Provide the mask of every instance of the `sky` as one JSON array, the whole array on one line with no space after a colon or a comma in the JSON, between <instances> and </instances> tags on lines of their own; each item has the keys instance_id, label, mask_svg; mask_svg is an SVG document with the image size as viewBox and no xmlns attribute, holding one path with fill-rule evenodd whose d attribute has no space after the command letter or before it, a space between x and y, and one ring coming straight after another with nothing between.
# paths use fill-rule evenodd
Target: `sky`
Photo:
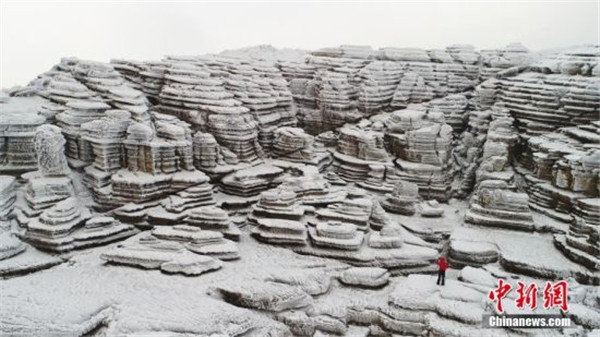
<instances>
[{"instance_id":1,"label":"sky","mask_svg":"<svg viewBox=\"0 0 600 337\"><path fill-rule=\"evenodd\" d=\"M203 2L113 1L97 2L73 1L53 2L0 0L1 8L1 88L7 88L16 85L24 85L59 62L61 57L74 57L108 62L112 57L145 60L159 60L165 55L196 55L261 44L270 44L278 48L316 49L344 44L369 45L375 48L390 46L403 47L439 48L458 43L473 44L477 49L500 48L512 42L520 42L533 51L583 44L599 44L599 1L459 1L361 2Z\"/></svg>"}]
</instances>

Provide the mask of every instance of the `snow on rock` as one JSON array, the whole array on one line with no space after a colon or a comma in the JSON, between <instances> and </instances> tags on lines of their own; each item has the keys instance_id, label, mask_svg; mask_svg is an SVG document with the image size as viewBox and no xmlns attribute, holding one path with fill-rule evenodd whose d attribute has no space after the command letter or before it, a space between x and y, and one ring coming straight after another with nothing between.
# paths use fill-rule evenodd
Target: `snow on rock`
<instances>
[{"instance_id":1,"label":"snow on rock","mask_svg":"<svg viewBox=\"0 0 600 337\"><path fill-rule=\"evenodd\" d=\"M192 276L196 276L222 267L222 262L209 256L199 255L193 253L184 246L179 240L192 240L195 233L188 233L185 229L175 228L172 232L162 233L162 231L152 235L144 234L134 237L123 244L102 254L102 259L111 263L128 265L148 269L159 269L167 273L179 273ZM209 240L201 235L203 240ZM221 233L213 232L216 235Z\"/></svg>"},{"instance_id":2,"label":"snow on rock","mask_svg":"<svg viewBox=\"0 0 600 337\"><path fill-rule=\"evenodd\" d=\"M503 90L500 100L514 115L520 126L520 131L528 137L535 136L541 133L554 131L560 127L584 124L597 120L598 116L598 77L590 73L593 56L565 55L569 61L563 62L542 61L530 68L531 71L514 74L507 73L502 79ZM565 68L556 67L557 64L564 64ZM544 101L553 103L550 104L539 104ZM597 46L595 52L596 56L598 52ZM526 92L531 94L522 95Z\"/></svg>"},{"instance_id":3,"label":"snow on rock","mask_svg":"<svg viewBox=\"0 0 600 337\"><path fill-rule=\"evenodd\" d=\"M16 199L16 179L11 176L0 175L0 221L5 220L9 217L13 210Z\"/></svg>"},{"instance_id":4,"label":"snow on rock","mask_svg":"<svg viewBox=\"0 0 600 337\"><path fill-rule=\"evenodd\" d=\"M468 119L468 108L469 100L462 94L451 94L442 98L431 100L427 105L434 109L441 110L444 114L444 121L453 128L453 132L457 134L461 132L465 129Z\"/></svg>"},{"instance_id":5,"label":"snow on rock","mask_svg":"<svg viewBox=\"0 0 600 337\"><path fill-rule=\"evenodd\" d=\"M306 307L312 303L312 298L305 292L301 288L281 283L252 281L237 285L226 285L217 287L224 300L235 305L269 311L278 312L285 310Z\"/></svg>"},{"instance_id":6,"label":"snow on rock","mask_svg":"<svg viewBox=\"0 0 600 337\"><path fill-rule=\"evenodd\" d=\"M488 272L484 269L480 268L476 268L469 266L467 266L460 270L458 277L459 280L464 282L482 285L489 286L494 286L497 282L496 278L494 277Z\"/></svg>"},{"instance_id":7,"label":"snow on rock","mask_svg":"<svg viewBox=\"0 0 600 337\"><path fill-rule=\"evenodd\" d=\"M221 181L221 187L222 191L228 194L246 197L253 196L271 188L275 187L281 183L282 175L284 171L280 168L266 164L260 165L240 170L223 177Z\"/></svg>"},{"instance_id":8,"label":"snow on rock","mask_svg":"<svg viewBox=\"0 0 600 337\"><path fill-rule=\"evenodd\" d=\"M91 216L90 212L87 208L80 206L76 199L71 197L57 203L57 204L46 210L40 215L39 219L35 219L28 223L26 232L24 233L23 238L40 249L61 252L71 250L77 247L76 239L73 235L77 229L82 227ZM79 238L86 240L85 235Z\"/></svg>"},{"instance_id":9,"label":"snow on rock","mask_svg":"<svg viewBox=\"0 0 600 337\"><path fill-rule=\"evenodd\" d=\"M567 316L571 318L576 324L579 324L589 329L600 329L600 311L591 308L580 304L569 304L569 310Z\"/></svg>"},{"instance_id":10,"label":"snow on rock","mask_svg":"<svg viewBox=\"0 0 600 337\"><path fill-rule=\"evenodd\" d=\"M433 312L443 317L463 323L475 325L479 325L485 311L484 306L484 294L466 287L460 287L459 284L453 285L456 281L448 281L446 285L456 287L450 292L454 298L458 297L461 300L445 297L446 288L436 286L427 276L421 275L412 275L401 279L395 286L395 290L390 295L390 301L391 311L395 307L412 310L419 310Z\"/></svg>"},{"instance_id":11,"label":"snow on rock","mask_svg":"<svg viewBox=\"0 0 600 337\"><path fill-rule=\"evenodd\" d=\"M166 61L171 65L165 69L165 83L161 90L158 99L160 103L157 109L163 113L177 116L191 123L212 134L220 145L225 147L237 155L240 161L251 162L265 155L258 141L258 123L250 113L250 109L237 99L235 94L225 88L226 83L222 77L223 71L210 70L212 63L206 64L204 60L194 58L172 57ZM208 62L216 62L215 66L219 66L219 60L213 60L209 58Z\"/></svg>"},{"instance_id":12,"label":"snow on rock","mask_svg":"<svg viewBox=\"0 0 600 337\"><path fill-rule=\"evenodd\" d=\"M342 201L348 194L342 189L336 189L332 188L331 184L319 171L316 167L309 165L304 165L297 168L301 171L301 176L290 176L285 178L279 188L292 191L297 195L301 204L306 205L321 206L331 204ZM276 165L279 165L279 160Z\"/></svg>"},{"instance_id":13,"label":"snow on rock","mask_svg":"<svg viewBox=\"0 0 600 337\"><path fill-rule=\"evenodd\" d=\"M9 231L0 230L0 277L6 278L30 273L49 268L64 262L65 259L42 252L20 241L14 234Z\"/></svg>"},{"instance_id":14,"label":"snow on rock","mask_svg":"<svg viewBox=\"0 0 600 337\"><path fill-rule=\"evenodd\" d=\"M141 336L174 335L228 336L429 335L439 336L514 335L530 332L519 330L481 330L482 313L491 313L487 292L502 278L508 280L569 279L571 316L577 326L561 333L584 334L598 327L599 206L598 93L597 46L543 55L538 61L523 45L512 44L502 49L478 51L467 45L454 45L444 49L382 48L349 45L290 55L265 47L204 56L168 56L159 61L113 60L110 64L67 58L23 88L11 89L0 95L0 171L11 176L0 176L0 298L0 334L116 335ZM435 260L442 251L452 266L445 286L434 286ZM142 228L148 231L118 243L110 243L134 235ZM36 247L63 253L51 256ZM83 251L63 252L105 244ZM510 313L522 311L507 304Z\"/></svg>"},{"instance_id":15,"label":"snow on rock","mask_svg":"<svg viewBox=\"0 0 600 337\"><path fill-rule=\"evenodd\" d=\"M253 209L252 213L249 217L249 221L256 221L256 219L265 218L273 218L295 220L300 220L309 208L300 204L299 199L296 192L280 187L274 189L267 191L261 193L258 203L252 207Z\"/></svg>"},{"instance_id":16,"label":"snow on rock","mask_svg":"<svg viewBox=\"0 0 600 337\"><path fill-rule=\"evenodd\" d=\"M38 167L38 171L27 173L22 176L28 180L27 190L25 196L26 204L21 204L16 212L17 219L22 226L26 226L32 218L39 216L43 210L49 208L57 203L74 195L74 191L71 179L69 176L70 170L64 153L65 139L58 127L51 125L42 125L36 130L35 137L35 147L37 155Z\"/></svg>"},{"instance_id":17,"label":"snow on rock","mask_svg":"<svg viewBox=\"0 0 600 337\"><path fill-rule=\"evenodd\" d=\"M307 293L312 296L320 295L328 292L332 285L331 281L332 277L329 272L322 269L317 269L313 270L309 269L302 269L298 270L290 270L285 273L275 273L265 279L269 281L286 284L299 287Z\"/></svg>"},{"instance_id":18,"label":"snow on rock","mask_svg":"<svg viewBox=\"0 0 600 337\"><path fill-rule=\"evenodd\" d=\"M584 220L579 218L569 226L569 233L565 235L560 234L556 234L554 238L555 246L568 258L593 270L600 270L600 242L599 229L598 225L587 224Z\"/></svg>"},{"instance_id":19,"label":"snow on rock","mask_svg":"<svg viewBox=\"0 0 600 337\"><path fill-rule=\"evenodd\" d=\"M7 231L2 231L0 234L0 260L4 260L24 252L26 250L26 246L13 234Z\"/></svg>"},{"instance_id":20,"label":"snow on rock","mask_svg":"<svg viewBox=\"0 0 600 337\"><path fill-rule=\"evenodd\" d=\"M285 48L279 49L267 44L259 45L234 49L225 50L219 54L222 55L244 59L249 59L247 58L273 61L287 61L302 60L308 51L299 49L295 49Z\"/></svg>"},{"instance_id":21,"label":"snow on rock","mask_svg":"<svg viewBox=\"0 0 600 337\"><path fill-rule=\"evenodd\" d=\"M385 210L395 213L407 215L413 215L416 211L416 206L419 196L419 189L417 184L404 181L399 181L396 185L392 193L387 194L381 204Z\"/></svg>"},{"instance_id":22,"label":"snow on rock","mask_svg":"<svg viewBox=\"0 0 600 337\"><path fill-rule=\"evenodd\" d=\"M57 124L65 135L66 141L66 154L71 164L77 167L85 166L91 163L93 158L92 148L82 137L82 125L104 117L106 112L110 109L110 105L100 101L70 101L65 104L66 108L65 111L61 112L56 115Z\"/></svg>"},{"instance_id":23,"label":"snow on rock","mask_svg":"<svg viewBox=\"0 0 600 337\"><path fill-rule=\"evenodd\" d=\"M193 143L193 152L194 166L198 169L206 173L210 176L214 176L218 177L248 167L248 163L240 163L237 155L218 143L213 135L209 133L204 133L200 131L194 134Z\"/></svg>"},{"instance_id":24,"label":"snow on rock","mask_svg":"<svg viewBox=\"0 0 600 337\"><path fill-rule=\"evenodd\" d=\"M218 271L204 274L199 278L170 275L156 271L103 265L100 256L112 247L95 248L73 257L70 262L48 270L48 274L36 273L2 281L0 285L1 302L10 308L14 305L22 305L26 289L35 290L37 300L43 303L46 311L53 303L63 307L82 308L75 302L84 300L92 304L104 300L116 309L105 330L108 335L134 335L138 336L167 335L176 335L183 330L195 335L218 335L239 336L243 335L268 336L269 327L283 336L290 336L285 326L260 313L237 307L207 295L208 288L228 282L242 284L250 278L264 279L271 274L287 274L281 271L317 271L325 266L325 261L309 257L303 257L286 250L258 244L246 238L241 241L247 254L244 261L231 261ZM17 318L25 330L36 328L36 317L48 317L29 310ZM69 325L69 318L78 316L68 316L54 319L54 325ZM340 268L340 264L329 261L328 266ZM26 252L13 259L17 259L35 248L29 248ZM81 310L82 317L87 311ZM1 315L8 318L12 316Z\"/></svg>"},{"instance_id":25,"label":"snow on rock","mask_svg":"<svg viewBox=\"0 0 600 337\"><path fill-rule=\"evenodd\" d=\"M33 170L37 168L37 163L34 140L36 129L45 121L44 117L37 115L37 111L44 101L40 97L11 97L4 100L0 105L0 136L3 140L3 145L0 149L0 172L20 172Z\"/></svg>"},{"instance_id":26,"label":"snow on rock","mask_svg":"<svg viewBox=\"0 0 600 337\"><path fill-rule=\"evenodd\" d=\"M320 223L314 228L310 228L309 230L311 241L316 245L322 247L345 250L359 250L363 242L364 234L358 231L355 225L347 223L331 221L326 223Z\"/></svg>"},{"instance_id":27,"label":"snow on rock","mask_svg":"<svg viewBox=\"0 0 600 337\"><path fill-rule=\"evenodd\" d=\"M500 265L506 270L513 273L518 273L541 278L557 279L572 276L581 283L597 285L600 281L600 274L574 262L563 255L555 246L551 235L536 235L520 231L500 230L485 230L481 228L469 228L463 227L455 230L452 234L451 239L472 241L477 240L491 243L498 247ZM537 254L530 254L533 250Z\"/></svg>"},{"instance_id":28,"label":"snow on rock","mask_svg":"<svg viewBox=\"0 0 600 337\"><path fill-rule=\"evenodd\" d=\"M388 155L384 148L383 134L372 131L363 130L357 127L344 127L339 130L339 135L337 145L333 153L335 170L339 177L350 182L358 182L366 180L371 177L380 179L375 179L376 185L381 185L383 178L382 172L375 176L371 171L385 169L384 165L389 159Z\"/></svg>"},{"instance_id":29,"label":"snow on rock","mask_svg":"<svg viewBox=\"0 0 600 337\"><path fill-rule=\"evenodd\" d=\"M301 128L282 127L275 130L273 145L273 153L274 157L288 161L316 165L320 167L323 166L331 161L330 154L323 149L319 149L314 146L314 137L304 132Z\"/></svg>"},{"instance_id":30,"label":"snow on rock","mask_svg":"<svg viewBox=\"0 0 600 337\"><path fill-rule=\"evenodd\" d=\"M453 151L452 144L452 127L445 123L443 113L439 110L430 108L423 105L411 105L407 109L395 111L383 121L386 128L384 139L385 145L393 155L397 157L394 161L396 179L418 184L419 194L425 199L435 199L442 202L447 201L450 197L452 179L451 174L452 164L451 160Z\"/></svg>"},{"instance_id":31,"label":"snow on rock","mask_svg":"<svg viewBox=\"0 0 600 337\"><path fill-rule=\"evenodd\" d=\"M204 230L209 230L221 232L227 238L235 241L239 241L241 233L240 231L233 223L226 212L221 208L214 206L201 206L190 210L188 217L186 219L186 223L192 226L196 226L201 228Z\"/></svg>"},{"instance_id":32,"label":"snow on rock","mask_svg":"<svg viewBox=\"0 0 600 337\"><path fill-rule=\"evenodd\" d=\"M88 166L84 169L86 173L85 181L94 191L98 191L103 188L110 185L110 175L122 167L122 158L124 155L124 149L122 145L127 136L127 130L131 122L131 115L128 111L122 110L108 110L102 118L93 120L81 125L81 134L82 142L87 142L91 148L93 159L93 165Z\"/></svg>"},{"instance_id":33,"label":"snow on rock","mask_svg":"<svg viewBox=\"0 0 600 337\"><path fill-rule=\"evenodd\" d=\"M256 226L252 229L252 233L258 240L269 243L276 244L292 244L307 245L307 230L306 225L298 221L283 219L256 219Z\"/></svg>"},{"instance_id":34,"label":"snow on rock","mask_svg":"<svg viewBox=\"0 0 600 337\"><path fill-rule=\"evenodd\" d=\"M318 332L319 331L339 335L343 335L347 333L347 310L343 306L333 305L329 303L315 303L312 307L307 310L309 317L311 317Z\"/></svg>"},{"instance_id":35,"label":"snow on rock","mask_svg":"<svg viewBox=\"0 0 600 337\"><path fill-rule=\"evenodd\" d=\"M438 200L428 200L419 204L418 209L419 207L419 214L424 217L442 217L444 213L444 210L437 201Z\"/></svg>"},{"instance_id":36,"label":"snow on rock","mask_svg":"<svg viewBox=\"0 0 600 337\"><path fill-rule=\"evenodd\" d=\"M55 302L49 303L34 297L29 298L28 305L22 305L18 302L3 300L3 304L0 310L0 333L7 335L24 335L28 336L43 335L83 336L100 327L109 325L114 315L116 309L101 299L87 296L75 302L59 300Z\"/></svg>"},{"instance_id":37,"label":"snow on rock","mask_svg":"<svg viewBox=\"0 0 600 337\"><path fill-rule=\"evenodd\" d=\"M482 226L489 226L529 231L533 231L533 221L530 209L528 203L528 196L524 193L512 192L504 181L498 180L486 180L479 184L476 195L472 196L470 208L465 215L465 221Z\"/></svg>"},{"instance_id":38,"label":"snow on rock","mask_svg":"<svg viewBox=\"0 0 600 337\"><path fill-rule=\"evenodd\" d=\"M435 97L434 89L430 86L426 85L425 80L422 76L415 72L409 72L405 73L395 91L390 105L395 108L405 108L410 103L419 103L431 100Z\"/></svg>"},{"instance_id":39,"label":"snow on rock","mask_svg":"<svg viewBox=\"0 0 600 337\"><path fill-rule=\"evenodd\" d=\"M386 225L379 231L375 231L370 234L368 241L369 247L374 248L398 248L402 246L404 241L402 228L397 224L392 222Z\"/></svg>"},{"instance_id":40,"label":"snow on rock","mask_svg":"<svg viewBox=\"0 0 600 337\"><path fill-rule=\"evenodd\" d=\"M291 332L295 335L300 336L314 336L316 327L313 319L307 316L307 314L303 311L286 311L277 315L277 319L289 327Z\"/></svg>"},{"instance_id":41,"label":"snow on rock","mask_svg":"<svg viewBox=\"0 0 600 337\"><path fill-rule=\"evenodd\" d=\"M339 280L343 283L347 285L353 286L366 287L374 288L383 286L387 284L389 279L389 273L386 269L382 268L351 268L344 271L340 276Z\"/></svg>"},{"instance_id":42,"label":"snow on rock","mask_svg":"<svg viewBox=\"0 0 600 337\"><path fill-rule=\"evenodd\" d=\"M355 46L344 45L334 48L326 48L311 52L305 63L294 61L281 62L279 66L287 80L296 102L300 106L298 117L300 124L313 134L328 130L358 119L361 115L367 116L395 108L406 107L407 104L424 102L451 92L461 92L474 86L479 79L480 72L484 72L478 63L480 59L479 53L469 46L450 46L443 50L428 50L409 48L396 48L390 47L374 50L367 46ZM486 64L485 70L486 76L490 76L499 70ZM522 58L514 63L527 64L530 60Z\"/></svg>"},{"instance_id":43,"label":"snow on rock","mask_svg":"<svg viewBox=\"0 0 600 337\"><path fill-rule=\"evenodd\" d=\"M359 189L355 189L353 190L348 190L347 197L340 202L327 205L325 208L320 208L315 211L318 219L325 221L330 221L343 222L355 225L360 230L364 231L368 229L370 224L373 206L374 202L370 199L366 197L366 191Z\"/></svg>"},{"instance_id":44,"label":"snow on rock","mask_svg":"<svg viewBox=\"0 0 600 337\"><path fill-rule=\"evenodd\" d=\"M497 247L494 245L489 243L477 241L455 240L451 240L449 250L449 260L452 265L461 266L467 265L474 266L479 266L495 262L497 261L499 256Z\"/></svg>"},{"instance_id":45,"label":"snow on rock","mask_svg":"<svg viewBox=\"0 0 600 337\"><path fill-rule=\"evenodd\" d=\"M198 256L190 254L187 254L174 260L167 261L160 265L161 270L166 273L181 273L187 275L198 275L221 268L221 264L214 259L207 256Z\"/></svg>"}]
</instances>

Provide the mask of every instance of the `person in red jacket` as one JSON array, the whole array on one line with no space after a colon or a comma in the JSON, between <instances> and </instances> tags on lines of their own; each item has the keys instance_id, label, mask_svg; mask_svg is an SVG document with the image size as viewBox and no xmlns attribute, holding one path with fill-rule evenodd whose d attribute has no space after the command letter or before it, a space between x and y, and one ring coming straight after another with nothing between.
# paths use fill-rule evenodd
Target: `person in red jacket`
<instances>
[{"instance_id":1,"label":"person in red jacket","mask_svg":"<svg viewBox=\"0 0 600 337\"><path fill-rule=\"evenodd\" d=\"M445 273L448 267L448 265L445 257L444 256L440 256L437 261L438 268L438 274L437 285L441 285L444 286L445 282Z\"/></svg>"}]
</instances>

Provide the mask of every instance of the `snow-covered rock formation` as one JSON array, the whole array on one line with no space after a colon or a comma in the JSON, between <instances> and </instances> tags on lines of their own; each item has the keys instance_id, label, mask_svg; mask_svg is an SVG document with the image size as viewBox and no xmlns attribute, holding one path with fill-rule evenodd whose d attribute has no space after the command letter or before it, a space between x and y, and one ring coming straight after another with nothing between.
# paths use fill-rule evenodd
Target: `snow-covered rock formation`
<instances>
[{"instance_id":1,"label":"snow-covered rock formation","mask_svg":"<svg viewBox=\"0 0 600 337\"><path fill-rule=\"evenodd\" d=\"M488 294L501 280L506 283L567 281L569 289L569 311L548 310L572 319L572 327L558 331L535 330L541 334L591 335L599 328L600 240L600 139L597 46L565 50L554 54L534 54L518 43L503 48L479 51L465 44L439 49L349 46L302 52L280 52L268 46L229 51L218 55L168 56L158 61L116 60L106 63L67 58L23 87L6 90L0 96L0 305L0 335L101 335L298 336L487 335L493 330L481 328L482 315L494 313ZM437 258L446 255L449 265L444 286L434 284ZM515 292L506 299L508 313L535 313L514 307ZM503 337L528 333L515 328L492 331Z\"/></svg>"}]
</instances>

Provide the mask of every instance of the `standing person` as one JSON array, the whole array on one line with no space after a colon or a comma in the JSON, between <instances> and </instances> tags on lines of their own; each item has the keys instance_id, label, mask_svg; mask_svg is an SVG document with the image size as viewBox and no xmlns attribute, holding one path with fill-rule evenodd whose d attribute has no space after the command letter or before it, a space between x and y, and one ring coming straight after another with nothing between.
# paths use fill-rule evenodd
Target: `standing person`
<instances>
[{"instance_id":1,"label":"standing person","mask_svg":"<svg viewBox=\"0 0 600 337\"><path fill-rule=\"evenodd\" d=\"M445 282L445 273L448 267L448 265L445 257L444 256L440 256L437 261L438 268L438 274L437 285L441 285L444 286Z\"/></svg>"}]
</instances>

